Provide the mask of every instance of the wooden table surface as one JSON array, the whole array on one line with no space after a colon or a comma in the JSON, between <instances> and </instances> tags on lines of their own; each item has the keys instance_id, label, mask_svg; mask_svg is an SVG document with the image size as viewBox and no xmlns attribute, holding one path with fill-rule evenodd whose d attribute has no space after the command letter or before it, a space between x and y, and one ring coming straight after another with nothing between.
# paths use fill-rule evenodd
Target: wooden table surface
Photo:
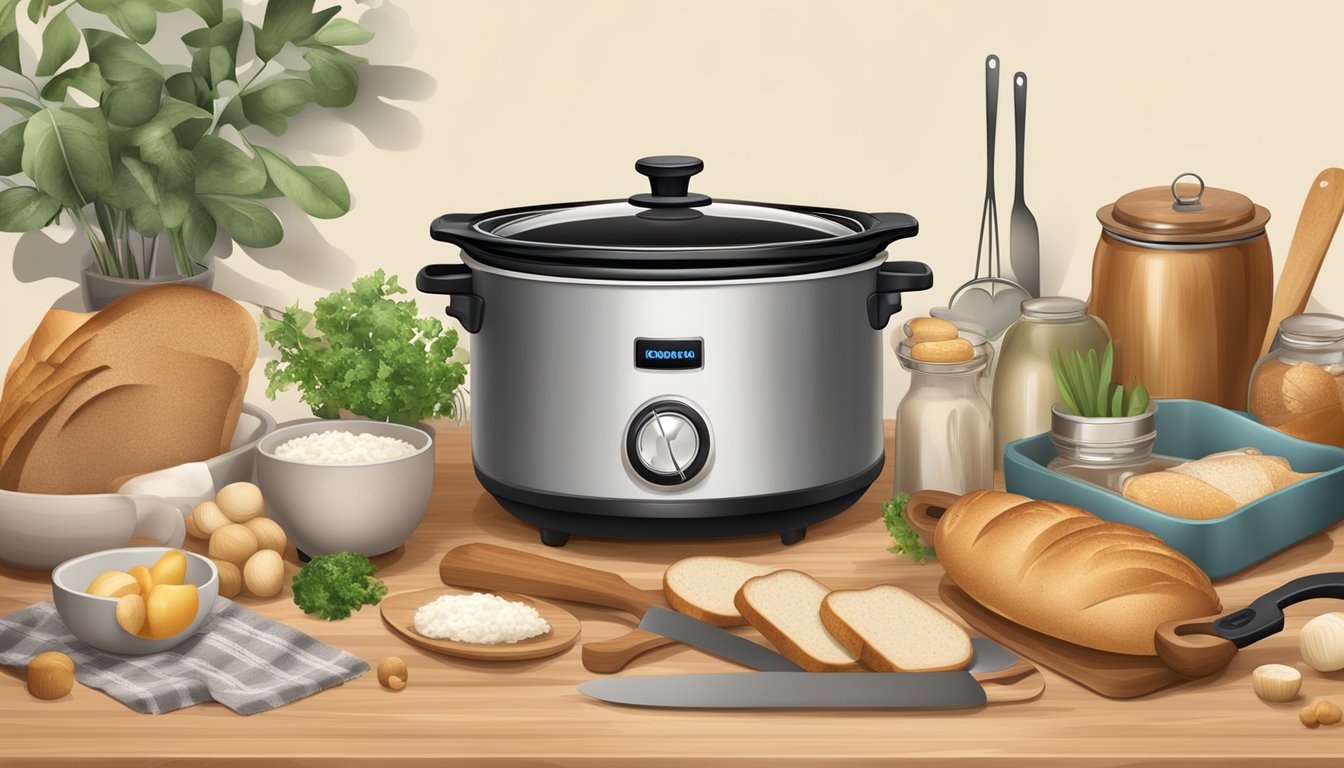
<instances>
[{"instance_id":1,"label":"wooden table surface","mask_svg":"<svg viewBox=\"0 0 1344 768\"><path fill-rule=\"evenodd\" d=\"M954 765L1168 765L1185 761L1209 766L1302 764L1339 765L1344 755L1344 726L1307 730L1296 719L1303 701L1324 695L1344 704L1344 673L1319 674L1306 667L1296 652L1296 632L1309 617L1336 607L1318 600L1289 608L1286 631L1243 651L1224 674L1133 701L1109 701L1047 671L1046 693L1036 701L954 713L657 711L612 706L583 697L574 686L595 676L582 668L578 646L556 658L527 662L469 662L423 652L390 634L374 607L332 624L303 616L285 592L271 600L240 598L244 605L375 663L383 656L400 655L410 666L410 685L400 693L381 689L373 673L271 712L244 718L211 703L159 716L139 715L96 690L80 686L66 699L44 703L29 696L16 673L0 677L0 765L212 765L254 760L257 765L457 764L479 766ZM785 549L775 537L696 543L628 543L574 538L563 550L542 547L535 531L510 517L478 485L470 468L468 429L450 426L439 431L438 472L431 508L407 546L381 559L381 576L393 592L439 585L437 565L447 548L471 541L494 542L619 572L640 587L657 588L665 565L694 553L736 556L806 570L837 589L892 581L934 602L941 569L889 554L879 507L891 490L888 471L852 510L810 529L805 541ZM1216 586L1226 607L1238 606L1293 577L1344 568L1336 528ZM1268 704L1251 691L1250 670L1269 661L1290 664L1304 670L1303 696L1291 704ZM741 670L691 650L672 646L640 659L625 674L643 675ZM51 598L46 574L0 568L0 614ZM583 639L603 639L625 631L632 622L610 611L571 606L583 622Z\"/></svg>"}]
</instances>

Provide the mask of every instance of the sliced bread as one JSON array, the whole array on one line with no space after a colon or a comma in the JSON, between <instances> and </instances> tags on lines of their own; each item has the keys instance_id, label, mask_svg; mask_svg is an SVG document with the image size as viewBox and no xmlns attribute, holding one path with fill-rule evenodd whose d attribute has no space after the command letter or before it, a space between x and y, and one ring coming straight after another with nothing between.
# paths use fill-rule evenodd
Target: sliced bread
<instances>
[{"instance_id":1,"label":"sliced bread","mask_svg":"<svg viewBox=\"0 0 1344 768\"><path fill-rule=\"evenodd\" d=\"M792 570L782 570L747 580L735 596L734 603L741 615L774 646L779 653L808 671L815 672L857 671L861 668L854 656L832 636L822 624L820 611L823 602L830 590L807 574Z\"/></svg>"},{"instance_id":2,"label":"sliced bread","mask_svg":"<svg viewBox=\"0 0 1344 768\"><path fill-rule=\"evenodd\" d=\"M842 590L831 592L823 601L820 612L822 624L837 641L871 670L883 672L910 672L962 669L970 662L973 652L969 636L962 628L936 609L911 593L892 585L879 585L863 590Z\"/></svg>"},{"instance_id":3,"label":"sliced bread","mask_svg":"<svg viewBox=\"0 0 1344 768\"><path fill-rule=\"evenodd\" d=\"M739 626L747 623L734 604L735 596L747 580L773 572L775 568L732 558L715 556L696 556L678 560L666 569L663 580L664 595L670 606L677 611L715 626Z\"/></svg>"}]
</instances>

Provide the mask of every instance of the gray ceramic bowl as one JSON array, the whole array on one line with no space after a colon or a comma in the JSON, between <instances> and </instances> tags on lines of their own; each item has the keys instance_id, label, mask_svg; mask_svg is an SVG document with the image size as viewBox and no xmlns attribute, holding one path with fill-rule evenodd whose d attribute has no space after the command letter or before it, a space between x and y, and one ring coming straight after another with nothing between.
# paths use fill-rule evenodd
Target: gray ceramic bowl
<instances>
[{"instance_id":1,"label":"gray ceramic bowl","mask_svg":"<svg viewBox=\"0 0 1344 768\"><path fill-rule=\"evenodd\" d=\"M92 596L84 591L95 577L108 570L126 571L137 565L152 566L170 547L133 547L97 552L72 559L57 566L52 572L53 602L60 617L72 634L84 643L110 653L134 655L157 653L171 649L196 633L210 614L218 594L218 573L214 564L207 558L191 552L184 552L187 558L186 582L198 586L199 606L196 617L183 632L167 639L146 639L128 633L116 622L115 611L117 599Z\"/></svg>"},{"instance_id":2,"label":"gray ceramic bowl","mask_svg":"<svg viewBox=\"0 0 1344 768\"><path fill-rule=\"evenodd\" d=\"M389 552L407 540L423 518L429 502L434 473L433 429L424 424L417 427L365 420L309 420L280 427L257 443L256 463L258 483L264 496L269 516L279 523L295 546L307 556L346 551L372 556ZM325 431L340 431L372 434L402 439L417 448L413 454L393 460L359 464L311 464L276 457L274 449L291 439Z\"/></svg>"}]
</instances>

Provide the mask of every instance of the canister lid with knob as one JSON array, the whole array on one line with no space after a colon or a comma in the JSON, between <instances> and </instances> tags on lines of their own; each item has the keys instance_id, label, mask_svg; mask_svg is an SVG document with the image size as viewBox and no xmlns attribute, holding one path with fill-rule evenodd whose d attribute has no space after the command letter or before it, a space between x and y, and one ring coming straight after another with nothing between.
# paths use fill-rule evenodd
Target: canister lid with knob
<instances>
[{"instance_id":1,"label":"canister lid with knob","mask_svg":"<svg viewBox=\"0 0 1344 768\"><path fill-rule=\"evenodd\" d=\"M1198 244L1203 246L1239 241L1263 235L1270 212L1244 195L1234 191L1206 186L1202 178L1195 173L1182 173L1168 186L1144 188L1125 194L1113 203L1098 210L1097 217L1108 235L1153 247Z\"/></svg>"}]
</instances>

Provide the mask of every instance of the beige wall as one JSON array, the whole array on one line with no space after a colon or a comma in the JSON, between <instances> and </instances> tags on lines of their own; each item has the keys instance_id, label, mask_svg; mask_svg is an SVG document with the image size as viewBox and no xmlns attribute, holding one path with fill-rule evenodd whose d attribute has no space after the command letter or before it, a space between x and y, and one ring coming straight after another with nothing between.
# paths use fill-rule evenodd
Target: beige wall
<instances>
[{"instance_id":1,"label":"beige wall","mask_svg":"<svg viewBox=\"0 0 1344 768\"><path fill-rule=\"evenodd\" d=\"M1183 2L859 2L775 0L701 2L384 0L350 10L380 32L359 102L335 126L329 115L301 121L285 144L341 171L357 202L345 219L308 224L292 218L291 236L275 250L232 254L221 268L220 289L253 301L305 300L382 265L409 283L422 264L456 258L450 248L428 241L426 227L435 214L550 201L625 196L641 186L630 165L640 155L671 152L698 154L708 165L694 186L712 195L913 213L923 224L919 238L896 245L892 257L925 260L936 270L937 288L908 298L905 317L945 303L953 289L971 277L984 181L983 58L994 51L1003 61L997 173L1003 239L1012 203L1012 111L1007 75L1021 68L1031 76L1026 198L1040 225L1045 290L1083 297L1088 291L1097 207L1136 187L1164 184L1180 171L1199 171L1210 184L1245 192L1274 213L1268 232L1280 266L1307 186L1321 168L1344 164L1344 63L1338 41L1344 2ZM70 293L78 245L42 245L30 234L13 269L0 270L0 357L17 348L45 308ZM1319 280L1315 299L1326 310L1344 313L1344 255L1336 245ZM888 417L894 413L906 380L885 346ZM275 410L284 418L301 412L291 399ZM4 235L0 247L9 254L20 238ZM424 310L439 312L443 302L427 298Z\"/></svg>"}]
</instances>

